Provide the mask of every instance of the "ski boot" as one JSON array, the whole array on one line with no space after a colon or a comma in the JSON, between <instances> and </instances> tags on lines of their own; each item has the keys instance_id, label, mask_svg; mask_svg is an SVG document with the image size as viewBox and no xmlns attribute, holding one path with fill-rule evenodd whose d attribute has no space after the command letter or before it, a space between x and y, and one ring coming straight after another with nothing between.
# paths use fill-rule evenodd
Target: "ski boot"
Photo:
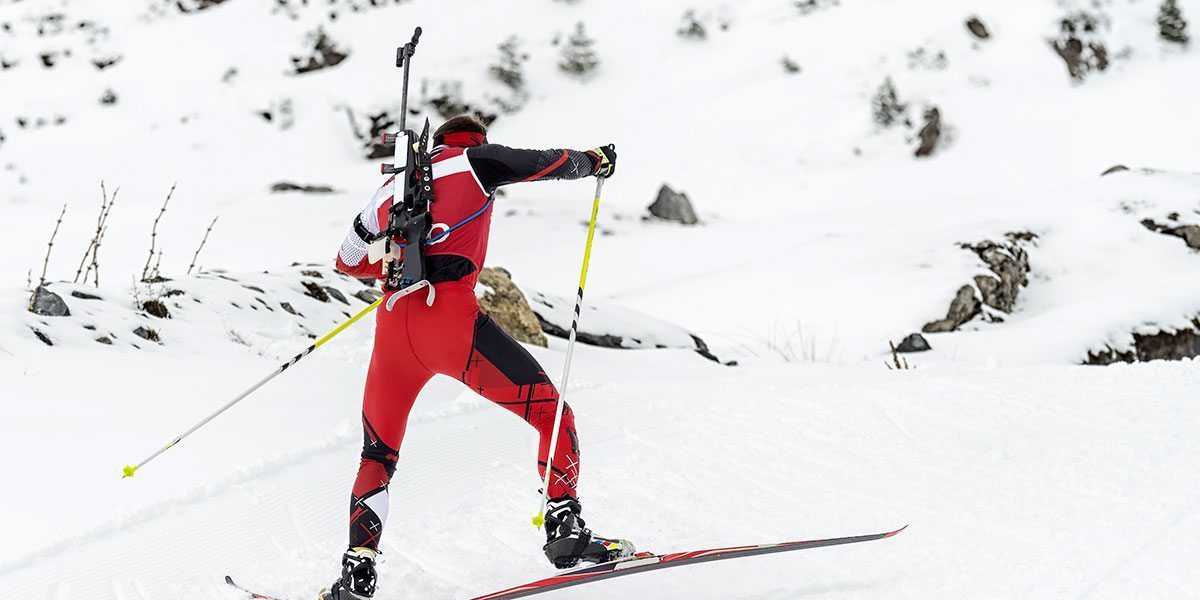
<instances>
[{"instance_id":1,"label":"ski boot","mask_svg":"<svg viewBox=\"0 0 1200 600\"><path fill-rule=\"evenodd\" d=\"M543 548L547 557L557 568L564 569L574 567L581 562L602 563L634 555L636 551L632 543L625 540L605 538L593 535L580 516L581 506L577 500L569 496L551 500L547 505L545 519L545 528L547 535L547 542Z\"/></svg>"},{"instance_id":2,"label":"ski boot","mask_svg":"<svg viewBox=\"0 0 1200 600\"><path fill-rule=\"evenodd\" d=\"M342 576L330 586L319 593L318 600L368 600L372 598L376 590L377 573L375 567L375 559L377 551L362 547L348 549L342 559Z\"/></svg>"}]
</instances>

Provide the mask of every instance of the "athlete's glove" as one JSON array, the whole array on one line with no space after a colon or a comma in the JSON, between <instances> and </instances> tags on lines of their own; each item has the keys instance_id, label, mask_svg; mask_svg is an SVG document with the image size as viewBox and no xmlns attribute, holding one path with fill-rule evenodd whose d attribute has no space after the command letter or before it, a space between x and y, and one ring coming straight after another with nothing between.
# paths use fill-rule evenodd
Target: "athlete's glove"
<instances>
[{"instance_id":1,"label":"athlete's glove","mask_svg":"<svg viewBox=\"0 0 1200 600\"><path fill-rule=\"evenodd\" d=\"M598 177L607 178L612 176L615 172L615 164L617 157L614 144L595 148L586 152L587 155L592 158L595 164L592 174Z\"/></svg>"}]
</instances>

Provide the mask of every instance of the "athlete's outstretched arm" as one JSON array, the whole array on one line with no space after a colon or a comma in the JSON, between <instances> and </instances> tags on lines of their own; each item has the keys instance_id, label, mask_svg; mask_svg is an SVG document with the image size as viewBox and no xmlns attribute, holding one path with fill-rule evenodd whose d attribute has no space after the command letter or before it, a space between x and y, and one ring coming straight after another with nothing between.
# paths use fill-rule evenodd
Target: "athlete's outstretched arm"
<instances>
[{"instance_id":1,"label":"athlete's outstretched arm","mask_svg":"<svg viewBox=\"0 0 1200 600\"><path fill-rule=\"evenodd\" d=\"M570 179L576 179L594 175L600 159L589 152L566 149L532 150L511 148L497 144L485 144L467 149L467 158L486 192L491 193L501 186L519 182Z\"/></svg>"}]
</instances>

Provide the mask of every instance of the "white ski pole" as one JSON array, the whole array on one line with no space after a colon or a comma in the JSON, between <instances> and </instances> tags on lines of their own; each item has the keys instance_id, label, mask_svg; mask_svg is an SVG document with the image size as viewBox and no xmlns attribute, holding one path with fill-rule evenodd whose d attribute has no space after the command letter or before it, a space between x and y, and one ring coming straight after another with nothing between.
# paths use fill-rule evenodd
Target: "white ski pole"
<instances>
[{"instance_id":1,"label":"white ski pole","mask_svg":"<svg viewBox=\"0 0 1200 600\"><path fill-rule=\"evenodd\" d=\"M549 485L553 470L553 458L556 451L563 414L573 352L576 341L578 325L594 235L600 202L601 192L605 178L598 176L595 192L577 295L572 324L569 332L565 363L561 380L553 430L545 467L542 495L538 512L532 519L533 525L538 528L543 527L545 507L548 501Z\"/></svg>"}]
</instances>

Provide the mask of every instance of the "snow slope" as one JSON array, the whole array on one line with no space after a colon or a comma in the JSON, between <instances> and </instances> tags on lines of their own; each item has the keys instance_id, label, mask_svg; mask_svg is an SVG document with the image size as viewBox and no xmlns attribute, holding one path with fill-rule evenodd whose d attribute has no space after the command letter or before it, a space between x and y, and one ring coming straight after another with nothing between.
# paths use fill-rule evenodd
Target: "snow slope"
<instances>
[{"instance_id":1,"label":"snow slope","mask_svg":"<svg viewBox=\"0 0 1200 600\"><path fill-rule=\"evenodd\" d=\"M235 0L189 15L163 2L0 1L0 74L0 376L0 590L46 600L236 598L221 577L302 599L334 578L359 445L358 404L374 327L367 319L127 481L118 473L263 376L364 303L307 299L300 273L330 262L351 219L380 181L351 133L346 115L398 108L394 47L419 23L425 30L414 71L414 96L460 79L465 99L486 107L499 86L486 72L499 42L516 33L525 44L530 99L519 113L500 115L490 137L518 147L618 145L619 173L607 184L587 291L621 327L644 328L639 312L660 321L663 340L699 333L730 368L681 349L577 349L569 393L584 448L583 498L590 526L665 551L873 532L912 523L901 536L881 542L661 572L564 592L557 597L773 598L980 597L1190 598L1195 593L1200 517L1195 360L1101 368L1074 367L1093 349L1129 347L1132 333L1184 326L1200 312L1200 254L1138 221L1200 223L1200 123L1191 83L1200 55L1158 42L1152 0L1102 2L1114 67L1075 85L1045 41L1072 3L855 0L800 16L789 1L379 2L344 0L293 6ZM531 431L450 380L435 379L417 404L395 483L380 598L465 598L550 574L528 519L538 504ZM509 269L518 285L556 299L574 293L591 182L512 187L498 202L489 263ZM1030 282L1003 323L970 322L957 332L928 336L934 350L909 357L916 371L887 371L887 344L942 316L954 292L987 267L957 244L999 239L1012 230L1033 232ZM870 95L889 76L914 112L936 103L946 120L949 142L931 159L915 160L907 134L871 123ZM102 248L102 285L68 284L95 224L100 180L120 190ZM72 308L71 318L27 313L27 272L36 285L48 234L65 202L68 211L50 257L48 278ZM596 40L602 66L585 82L558 72L556 39L582 20ZM335 68L293 77L290 58L319 23L351 57ZM688 228L641 218L663 182L689 192L704 224ZM179 183L157 232L167 284L137 284L163 196ZM170 321L147 316L136 302L176 288ZM710 35L699 43L675 35L685 9L695 9ZM919 47L948 56L945 70L910 66L907 53ZM270 193L279 180L331 185L330 194ZM553 338L548 349L530 348L557 379L565 347ZM986 21L993 39L975 42L962 25L971 13ZM200 257L200 275L184 273L212 217L220 217ZM362 287L317 267L321 282L351 294ZM161 345L132 337L138 325L161 331ZM1200 19L1200 0L1179 0L1185 15ZM784 54L802 65L800 74L783 73ZM115 57L119 63L99 71L89 61ZM1117 162L1135 170L1098 177ZM42 16L63 13L61 29Z\"/></svg>"},{"instance_id":2,"label":"snow slope","mask_svg":"<svg viewBox=\"0 0 1200 600\"><path fill-rule=\"evenodd\" d=\"M562 592L555 597L586 598L600 594L664 598L1084 597L1185 597L1198 582L1194 568L1200 512L1193 492L1197 485L1194 391L1200 380L1193 362L1098 369L1045 367L896 372L811 366L723 368L681 351L664 351L640 368L619 351L584 348L578 354L579 377L570 392L580 423L586 468L581 493L591 525L663 550L864 533L912 522L910 529L892 540L650 574ZM237 422L252 418L261 405L224 421L131 482L113 478L122 453L80 460L109 476L85 480L95 504L129 504L53 544L22 550L0 565L0 582L30 598L237 598L220 581L226 572L255 587L301 599L335 575L348 489L357 459L358 435L351 425L193 485L161 486L195 458L244 457L255 441L221 435ZM532 464L533 438L518 421L458 388L439 386L421 398L394 484L389 532L385 538L382 598L467 598L549 573L528 516L538 503ZM560 342L538 356L554 365ZM304 374L274 390L309 384ZM349 413L353 397L336 402ZM126 427L133 437L148 427ZM148 414L145 426L164 419Z\"/></svg>"}]
</instances>

